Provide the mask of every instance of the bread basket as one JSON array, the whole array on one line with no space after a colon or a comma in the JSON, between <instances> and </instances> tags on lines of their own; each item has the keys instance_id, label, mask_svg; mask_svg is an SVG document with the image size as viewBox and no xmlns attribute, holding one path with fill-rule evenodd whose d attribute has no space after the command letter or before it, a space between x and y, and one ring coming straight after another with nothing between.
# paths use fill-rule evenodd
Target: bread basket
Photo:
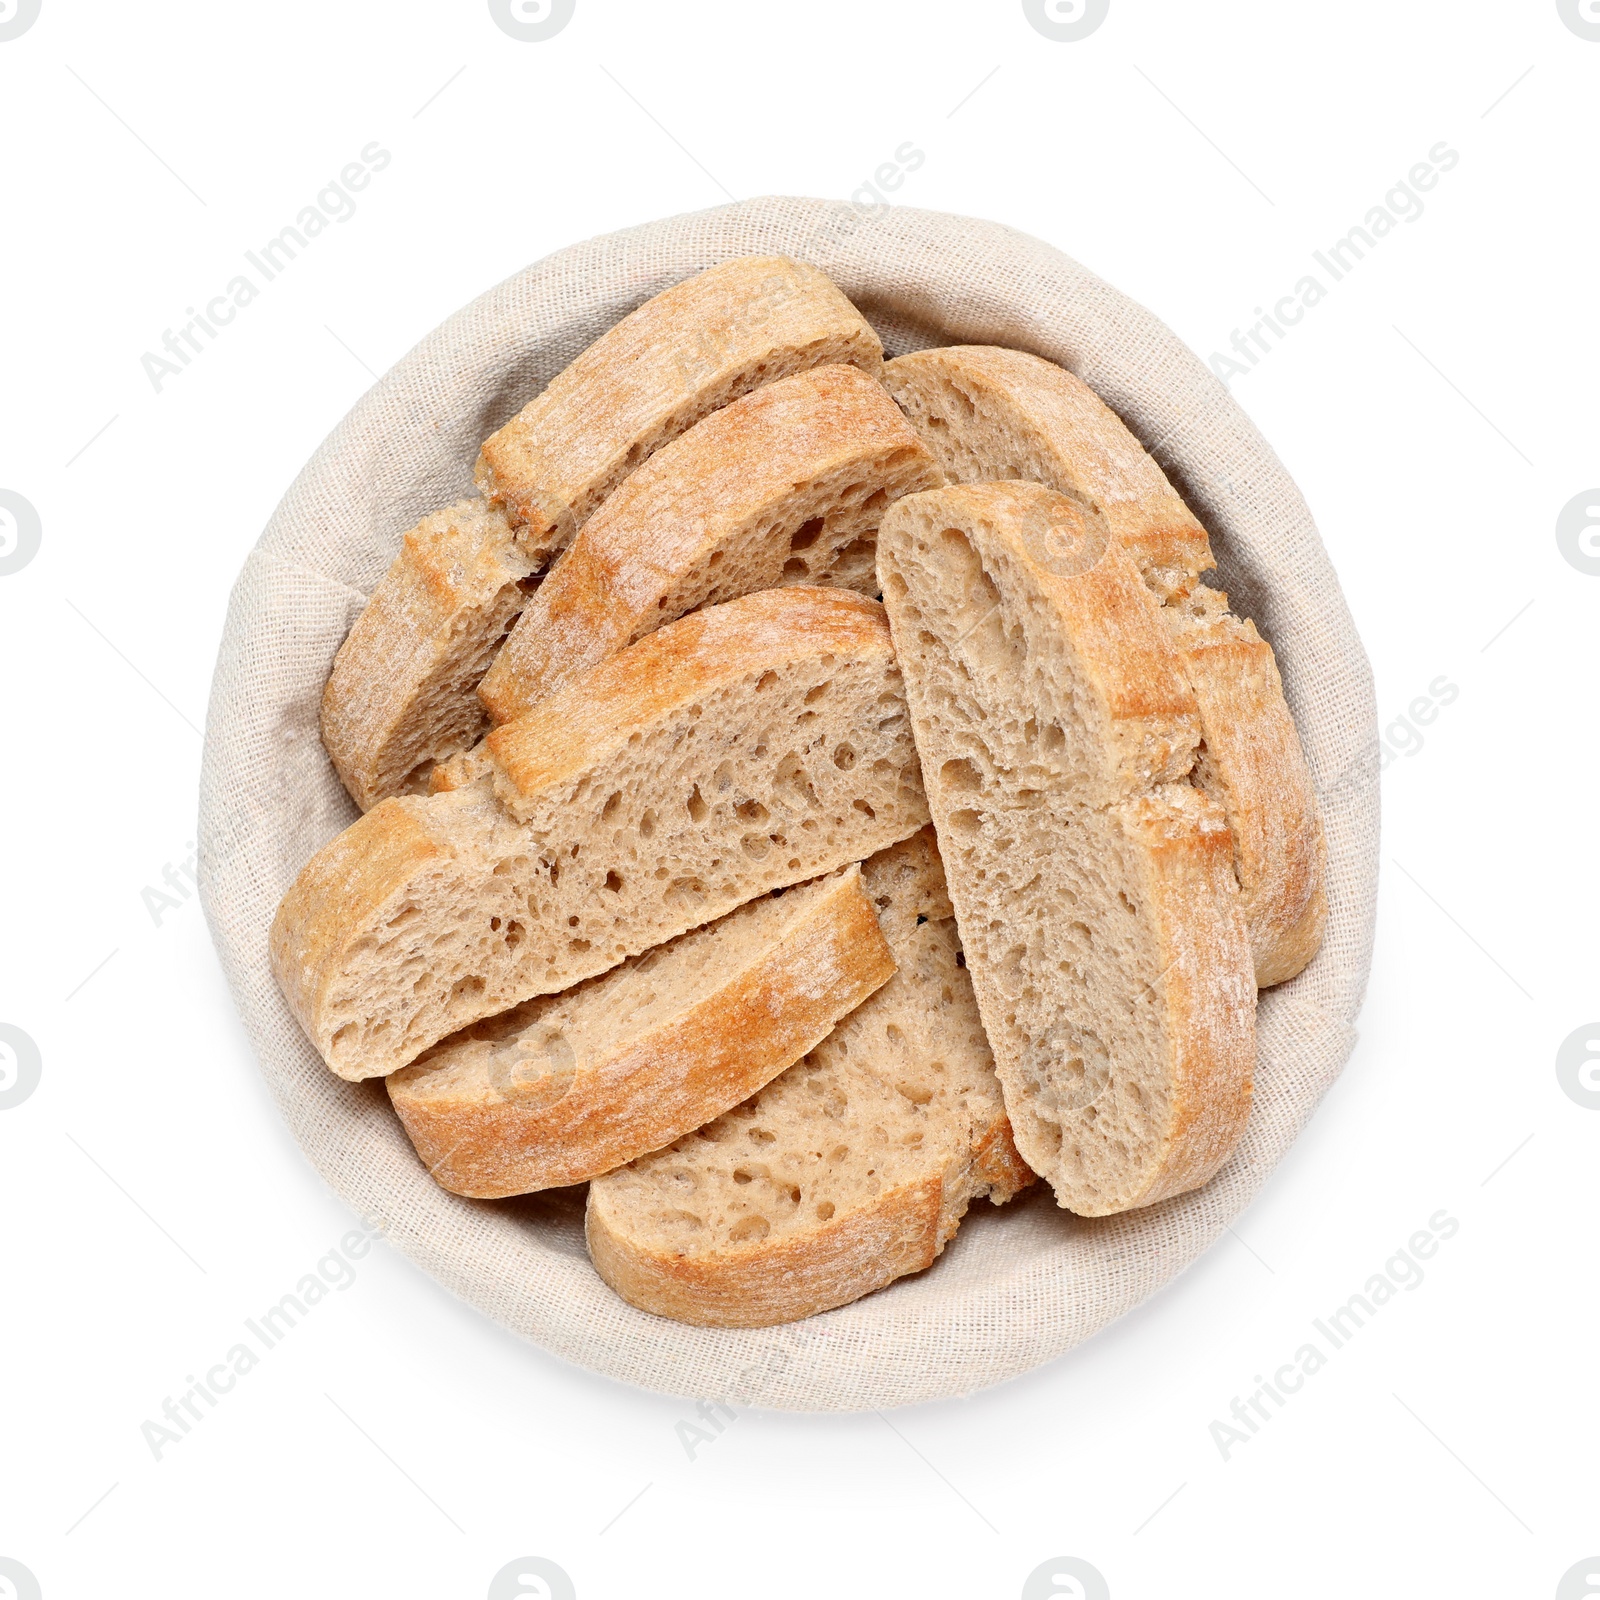
<instances>
[{"instance_id":1,"label":"bread basket","mask_svg":"<svg viewBox=\"0 0 1600 1600\"><path fill-rule=\"evenodd\" d=\"M1055 1358L1137 1305L1194 1260L1250 1201L1347 1060L1370 963L1378 848L1377 729L1369 667L1320 539L1296 487L1220 381L1157 319L1054 248L995 223L898 207L870 216L840 202L765 198L647 224L561 250L489 291L424 338L360 400L297 477L244 566L231 598L210 700L200 795L201 888L217 950L271 1091L307 1156L331 1186L439 1282L497 1322L570 1362L655 1390L798 1411L877 1409L969 1393ZM655 1318L621 1301L594 1274L582 1244L582 1206L568 1190L492 1204L453 1197L427 1178L377 1082L350 1084L330 1074L287 1010L267 966L267 928L278 900L306 858L357 815L318 741L318 700L335 652L410 525L469 491L476 446L590 342L650 295L727 257L757 252L801 255L826 271L874 323L889 355L946 343L1002 343L1066 365L1098 391L1153 453L1213 536L1222 585L1273 644L1326 817L1330 914L1323 950L1300 977L1261 995L1255 1104L1243 1143L1205 1190L1122 1216L1087 1221L1056 1210L1047 1192L996 1211L981 1202L935 1266L856 1303L792 1326L752 1331L696 1329Z\"/></svg>"}]
</instances>

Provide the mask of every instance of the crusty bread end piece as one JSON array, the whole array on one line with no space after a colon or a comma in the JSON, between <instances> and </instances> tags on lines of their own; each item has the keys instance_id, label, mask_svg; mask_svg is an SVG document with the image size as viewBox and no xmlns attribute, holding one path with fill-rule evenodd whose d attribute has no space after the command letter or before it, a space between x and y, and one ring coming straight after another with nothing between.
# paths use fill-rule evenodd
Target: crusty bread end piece
<instances>
[{"instance_id":1,"label":"crusty bread end piece","mask_svg":"<svg viewBox=\"0 0 1600 1600\"><path fill-rule=\"evenodd\" d=\"M874 535L884 509L900 496L943 484L943 476L881 383L852 366L820 367L767 385L711 414L641 465L606 499L556 563L478 688L480 697L497 724L518 716L575 673L694 609L787 583L836 584L875 597Z\"/></svg>"},{"instance_id":2,"label":"crusty bread end piece","mask_svg":"<svg viewBox=\"0 0 1600 1600\"><path fill-rule=\"evenodd\" d=\"M763 593L691 614L569 682L527 716L489 735L493 774L452 792L385 800L317 852L285 895L271 928L271 961L291 1008L333 1071L351 1080L391 1074L448 1034L541 994L557 993L767 892L853 863L924 826L928 813L883 607L848 591L798 586Z\"/></svg>"},{"instance_id":3,"label":"crusty bread end piece","mask_svg":"<svg viewBox=\"0 0 1600 1600\"><path fill-rule=\"evenodd\" d=\"M853 866L825 878L749 902L708 927L693 930L563 994L536 999L451 1037L387 1080L391 1100L429 1173L447 1190L474 1197L495 1198L583 1182L670 1142L711 1120L766 1085L893 975L896 966Z\"/></svg>"},{"instance_id":4,"label":"crusty bread end piece","mask_svg":"<svg viewBox=\"0 0 1600 1600\"><path fill-rule=\"evenodd\" d=\"M1232 833L1242 910L1251 939L1258 987L1274 985L1300 973L1320 948L1327 911L1324 889L1326 850L1320 812L1272 651L1251 622L1231 614L1225 593L1199 585L1185 600L1164 609L1198 703L1205 735L1192 779L1224 809Z\"/></svg>"},{"instance_id":5,"label":"crusty bread end piece","mask_svg":"<svg viewBox=\"0 0 1600 1600\"><path fill-rule=\"evenodd\" d=\"M473 692L533 589L533 566L518 552L508 521L481 501L469 498L427 517L403 537L401 549L338 652L322 697L321 726L323 742L347 790L364 811L390 796L425 791L432 766L475 743L489 723Z\"/></svg>"},{"instance_id":6,"label":"crusty bread end piece","mask_svg":"<svg viewBox=\"0 0 1600 1600\"><path fill-rule=\"evenodd\" d=\"M584 351L517 415L484 443L475 474L481 492L512 519L525 555L541 567L566 544L597 507L631 471L701 418L758 386L822 364L854 364L876 377L882 366L881 342L859 312L826 276L810 264L782 256L748 256L723 262L650 298Z\"/></svg>"},{"instance_id":7,"label":"crusty bread end piece","mask_svg":"<svg viewBox=\"0 0 1600 1600\"><path fill-rule=\"evenodd\" d=\"M1095 1216L1151 1204L1206 1183L1233 1148L1248 1116L1254 1049L1255 974L1233 873L1231 836L1221 809L1187 779L1198 740L1198 710L1158 606L1126 554L1074 501L1032 483L995 483L938 490L899 501L880 527L879 566L953 905L1020 1152L1052 1185L1061 1206Z\"/></svg>"},{"instance_id":8,"label":"crusty bread end piece","mask_svg":"<svg viewBox=\"0 0 1600 1600\"><path fill-rule=\"evenodd\" d=\"M659 1315L704 1326L747 1327L790 1321L844 1304L934 1261L974 1199L1004 1203L1035 1178L1016 1152L958 941L930 829L864 862L862 879L899 968L894 977L840 1024L806 1057L749 1101L673 1145L592 1183L586 1225L591 1256L603 1278L632 1304Z\"/></svg>"}]
</instances>

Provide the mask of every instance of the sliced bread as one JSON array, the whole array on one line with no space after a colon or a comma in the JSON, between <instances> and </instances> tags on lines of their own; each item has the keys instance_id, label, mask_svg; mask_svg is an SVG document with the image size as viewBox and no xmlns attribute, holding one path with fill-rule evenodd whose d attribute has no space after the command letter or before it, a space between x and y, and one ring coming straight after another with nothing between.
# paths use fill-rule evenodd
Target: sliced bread
<instances>
[{"instance_id":1,"label":"sliced bread","mask_svg":"<svg viewBox=\"0 0 1600 1600\"><path fill-rule=\"evenodd\" d=\"M793 1320L844 1304L934 1261L974 1199L1003 1203L1034 1179L1014 1147L929 829L863 863L862 878L899 971L801 1061L749 1101L673 1145L593 1182L585 1225L592 1258L602 1277L631 1303L659 1315L705 1326L760 1326Z\"/></svg>"},{"instance_id":2,"label":"sliced bread","mask_svg":"<svg viewBox=\"0 0 1600 1600\"><path fill-rule=\"evenodd\" d=\"M1320 949L1326 919L1325 846L1320 811L1270 645L1259 636L1254 624L1231 613L1225 593L1201 585L1163 610L1197 699L1204 736L1191 780L1221 805L1233 834L1235 867L1259 988L1280 983L1300 973Z\"/></svg>"},{"instance_id":3,"label":"sliced bread","mask_svg":"<svg viewBox=\"0 0 1600 1600\"><path fill-rule=\"evenodd\" d=\"M880 382L851 366L830 365L768 384L704 418L627 477L585 524L529 604L478 690L496 723L514 718L575 673L694 609L786 583L832 583L875 596L874 535L884 508L902 495L943 484L943 476Z\"/></svg>"},{"instance_id":4,"label":"sliced bread","mask_svg":"<svg viewBox=\"0 0 1600 1600\"><path fill-rule=\"evenodd\" d=\"M565 993L533 1000L445 1040L387 1080L391 1100L426 1167L443 1188L472 1197L495 1198L583 1182L683 1136L765 1086L894 974L895 965L855 865L833 875L752 901L706 927L693 930Z\"/></svg>"},{"instance_id":5,"label":"sliced bread","mask_svg":"<svg viewBox=\"0 0 1600 1600\"><path fill-rule=\"evenodd\" d=\"M1222 808L1187 781L1201 733L1198 706L1154 596L1099 519L1068 498L1033 483L996 483L942 489L900 500L880 526L879 569L960 932L1019 1150L1069 1210L1100 1216L1150 1204L1206 1183L1235 1145L1248 1113L1254 1049L1254 969L1232 866L1232 840Z\"/></svg>"},{"instance_id":6,"label":"sliced bread","mask_svg":"<svg viewBox=\"0 0 1600 1600\"><path fill-rule=\"evenodd\" d=\"M541 994L557 993L767 892L855 862L924 826L928 813L883 607L850 591L794 585L696 612L582 674L486 741L493 770L459 790L384 801L317 852L283 898L270 933L273 965L291 1008L333 1071L351 1080L390 1074L450 1033Z\"/></svg>"},{"instance_id":7,"label":"sliced bread","mask_svg":"<svg viewBox=\"0 0 1600 1600\"><path fill-rule=\"evenodd\" d=\"M337 653L321 702L322 740L345 787L363 811L391 796L425 791L434 765L473 744L489 724L474 691L536 582L532 565L518 551L507 518L480 500L468 499L427 517L403 537L401 549Z\"/></svg>"},{"instance_id":8,"label":"sliced bread","mask_svg":"<svg viewBox=\"0 0 1600 1600\"><path fill-rule=\"evenodd\" d=\"M475 475L480 491L515 523L526 558L541 567L565 545L610 492L651 454L711 412L762 384L823 364L846 362L877 376L883 359L880 341L860 313L823 273L809 264L781 256L748 256L723 262L650 298L584 351L533 400L483 444Z\"/></svg>"},{"instance_id":9,"label":"sliced bread","mask_svg":"<svg viewBox=\"0 0 1600 1600\"><path fill-rule=\"evenodd\" d=\"M1234 836L1237 874L1260 987L1280 982L1300 972L1320 946L1325 915L1325 843L1312 778L1285 700L1272 651L1252 625L1229 614L1226 596L1197 582L1201 572L1214 565L1206 533L1150 456L1112 411L1076 376L1036 356L997 347L966 346L916 352L888 364L883 379L953 482L1024 479L1046 484L1099 514L1157 595L1198 696L1205 748L1193 780L1222 806Z\"/></svg>"},{"instance_id":10,"label":"sliced bread","mask_svg":"<svg viewBox=\"0 0 1600 1600\"><path fill-rule=\"evenodd\" d=\"M1207 533L1133 434L1089 386L1063 368L1031 354L996 346L953 346L915 352L886 364L882 380L954 483L1020 479L1046 484L1098 513L1163 601L1190 591L1201 573L1215 565Z\"/></svg>"}]
</instances>

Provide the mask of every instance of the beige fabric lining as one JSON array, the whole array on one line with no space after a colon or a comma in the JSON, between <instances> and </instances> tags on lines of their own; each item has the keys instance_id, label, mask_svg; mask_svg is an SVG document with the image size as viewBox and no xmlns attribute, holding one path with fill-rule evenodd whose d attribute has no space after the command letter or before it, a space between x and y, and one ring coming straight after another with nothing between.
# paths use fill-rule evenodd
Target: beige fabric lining
<instances>
[{"instance_id":1,"label":"beige fabric lining","mask_svg":"<svg viewBox=\"0 0 1600 1600\"><path fill-rule=\"evenodd\" d=\"M1072 1348L1145 1299L1195 1259L1251 1200L1347 1060L1370 963L1378 851L1377 729L1369 665L1307 508L1280 463L1223 387L1162 323L1054 248L997 224L901 207L867 220L840 203L769 197L649 224L562 250L489 291L422 341L362 398L294 482L247 562L233 593L211 695L201 787L202 891L219 955L272 1092L311 1162L350 1205L383 1221L394 1244L484 1314L567 1360L650 1389L795 1410L877 1409L962 1394L1011 1378ZM1154 453L1211 534L1225 586L1273 645L1324 808L1329 850L1327 940L1302 976L1261 996L1255 1104L1243 1143L1204 1191L1120 1217L1088 1221L1057 1212L1042 1193L997 1211L981 1201L935 1267L854 1304L789 1328L748 1331L691 1329L635 1311L600 1283L581 1246L581 1208L565 1195L484 1204L451 1197L426 1178L379 1084L347 1084L329 1073L288 1012L267 966L267 928L278 900L307 857L357 816L318 740L318 702L333 656L362 603L419 517L468 493L477 446L585 346L648 296L720 260L746 253L794 253L826 270L878 328L890 356L937 343L1001 343L1065 364L1098 391Z\"/></svg>"}]
</instances>

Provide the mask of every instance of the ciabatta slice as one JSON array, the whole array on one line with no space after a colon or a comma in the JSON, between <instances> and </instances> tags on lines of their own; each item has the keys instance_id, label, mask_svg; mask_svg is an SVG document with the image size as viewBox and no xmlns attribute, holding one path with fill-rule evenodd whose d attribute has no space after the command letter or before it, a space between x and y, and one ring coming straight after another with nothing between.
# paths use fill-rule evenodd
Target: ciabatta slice
<instances>
[{"instance_id":1,"label":"ciabatta slice","mask_svg":"<svg viewBox=\"0 0 1600 1600\"><path fill-rule=\"evenodd\" d=\"M533 567L518 551L508 521L480 500L464 500L425 518L403 538L401 549L338 652L321 701L322 740L347 790L364 811L391 795L425 791L433 765L474 744L489 724L474 691L534 587Z\"/></svg>"},{"instance_id":2,"label":"ciabatta slice","mask_svg":"<svg viewBox=\"0 0 1600 1600\"><path fill-rule=\"evenodd\" d=\"M634 1305L663 1316L705 1326L748 1327L790 1321L841 1305L933 1262L976 1197L1003 1204L1034 1178L1015 1150L929 829L863 863L862 881L898 966L896 974L801 1061L746 1103L673 1145L592 1183L586 1233L593 1261L607 1282Z\"/></svg>"},{"instance_id":3,"label":"ciabatta slice","mask_svg":"<svg viewBox=\"0 0 1600 1600\"><path fill-rule=\"evenodd\" d=\"M817 267L782 256L748 256L723 262L650 298L584 351L513 419L484 442L475 474L480 491L518 526L519 543L530 561L545 566L627 474L701 418L762 384L826 363L851 363L876 376L881 369L881 342L859 312Z\"/></svg>"},{"instance_id":4,"label":"ciabatta slice","mask_svg":"<svg viewBox=\"0 0 1600 1600\"><path fill-rule=\"evenodd\" d=\"M1254 1048L1254 969L1233 873L1231 836L1222 809L1186 780L1200 735L1196 702L1155 600L1119 544L1072 500L1032 483L996 483L938 490L899 501L880 526L879 569L962 941L1019 1149L1067 1209L1098 1216L1152 1203L1206 1183L1237 1142L1248 1112Z\"/></svg>"},{"instance_id":5,"label":"ciabatta slice","mask_svg":"<svg viewBox=\"0 0 1600 1600\"><path fill-rule=\"evenodd\" d=\"M1300 972L1320 946L1325 915L1325 843L1312 778L1284 697L1272 651L1252 625L1229 614L1226 595L1197 583L1200 572L1214 565L1207 535L1155 462L1112 411L1078 377L1039 357L999 347L962 346L916 352L888 364L883 379L953 482L1026 479L1058 489L1101 516L1158 597L1198 696L1206 749L1193 779L1222 806L1234 836L1237 874L1260 987L1280 982Z\"/></svg>"},{"instance_id":6,"label":"ciabatta slice","mask_svg":"<svg viewBox=\"0 0 1600 1600\"><path fill-rule=\"evenodd\" d=\"M1098 514L1163 601L1189 592L1201 573L1215 565L1207 533L1137 439L1092 389L1070 372L1040 357L997 346L951 346L915 352L885 365L883 380L953 483L1022 480L1044 483Z\"/></svg>"},{"instance_id":7,"label":"ciabatta slice","mask_svg":"<svg viewBox=\"0 0 1600 1600\"><path fill-rule=\"evenodd\" d=\"M706 417L628 476L585 524L526 608L478 691L496 723L518 716L572 675L694 609L787 583L838 584L875 597L874 534L884 508L902 495L941 485L944 477L881 384L854 367L833 364L768 384Z\"/></svg>"},{"instance_id":8,"label":"ciabatta slice","mask_svg":"<svg viewBox=\"0 0 1600 1600\"><path fill-rule=\"evenodd\" d=\"M1199 705L1204 736L1192 780L1223 807L1232 833L1242 909L1251 939L1258 987L1267 987L1297 976L1320 949L1326 918L1324 833L1313 785L1284 695L1273 651L1251 622L1231 613L1225 593L1198 585L1188 597L1163 608Z\"/></svg>"},{"instance_id":9,"label":"ciabatta slice","mask_svg":"<svg viewBox=\"0 0 1600 1600\"><path fill-rule=\"evenodd\" d=\"M391 1100L429 1173L447 1190L477 1198L495 1198L583 1182L683 1136L765 1086L893 975L896 966L855 866L834 875L751 901L707 927L693 930L565 993L533 1000L448 1038L387 1080Z\"/></svg>"},{"instance_id":10,"label":"ciabatta slice","mask_svg":"<svg viewBox=\"0 0 1600 1600\"><path fill-rule=\"evenodd\" d=\"M390 1074L448 1034L541 994L557 993L769 891L837 869L918 830L928 818L898 670L882 606L845 590L793 586L696 612L572 680L527 715L488 736L492 773L456 791L384 801L316 853L284 897L271 930L272 963L291 1007L332 1070L350 1080Z\"/></svg>"}]
</instances>

